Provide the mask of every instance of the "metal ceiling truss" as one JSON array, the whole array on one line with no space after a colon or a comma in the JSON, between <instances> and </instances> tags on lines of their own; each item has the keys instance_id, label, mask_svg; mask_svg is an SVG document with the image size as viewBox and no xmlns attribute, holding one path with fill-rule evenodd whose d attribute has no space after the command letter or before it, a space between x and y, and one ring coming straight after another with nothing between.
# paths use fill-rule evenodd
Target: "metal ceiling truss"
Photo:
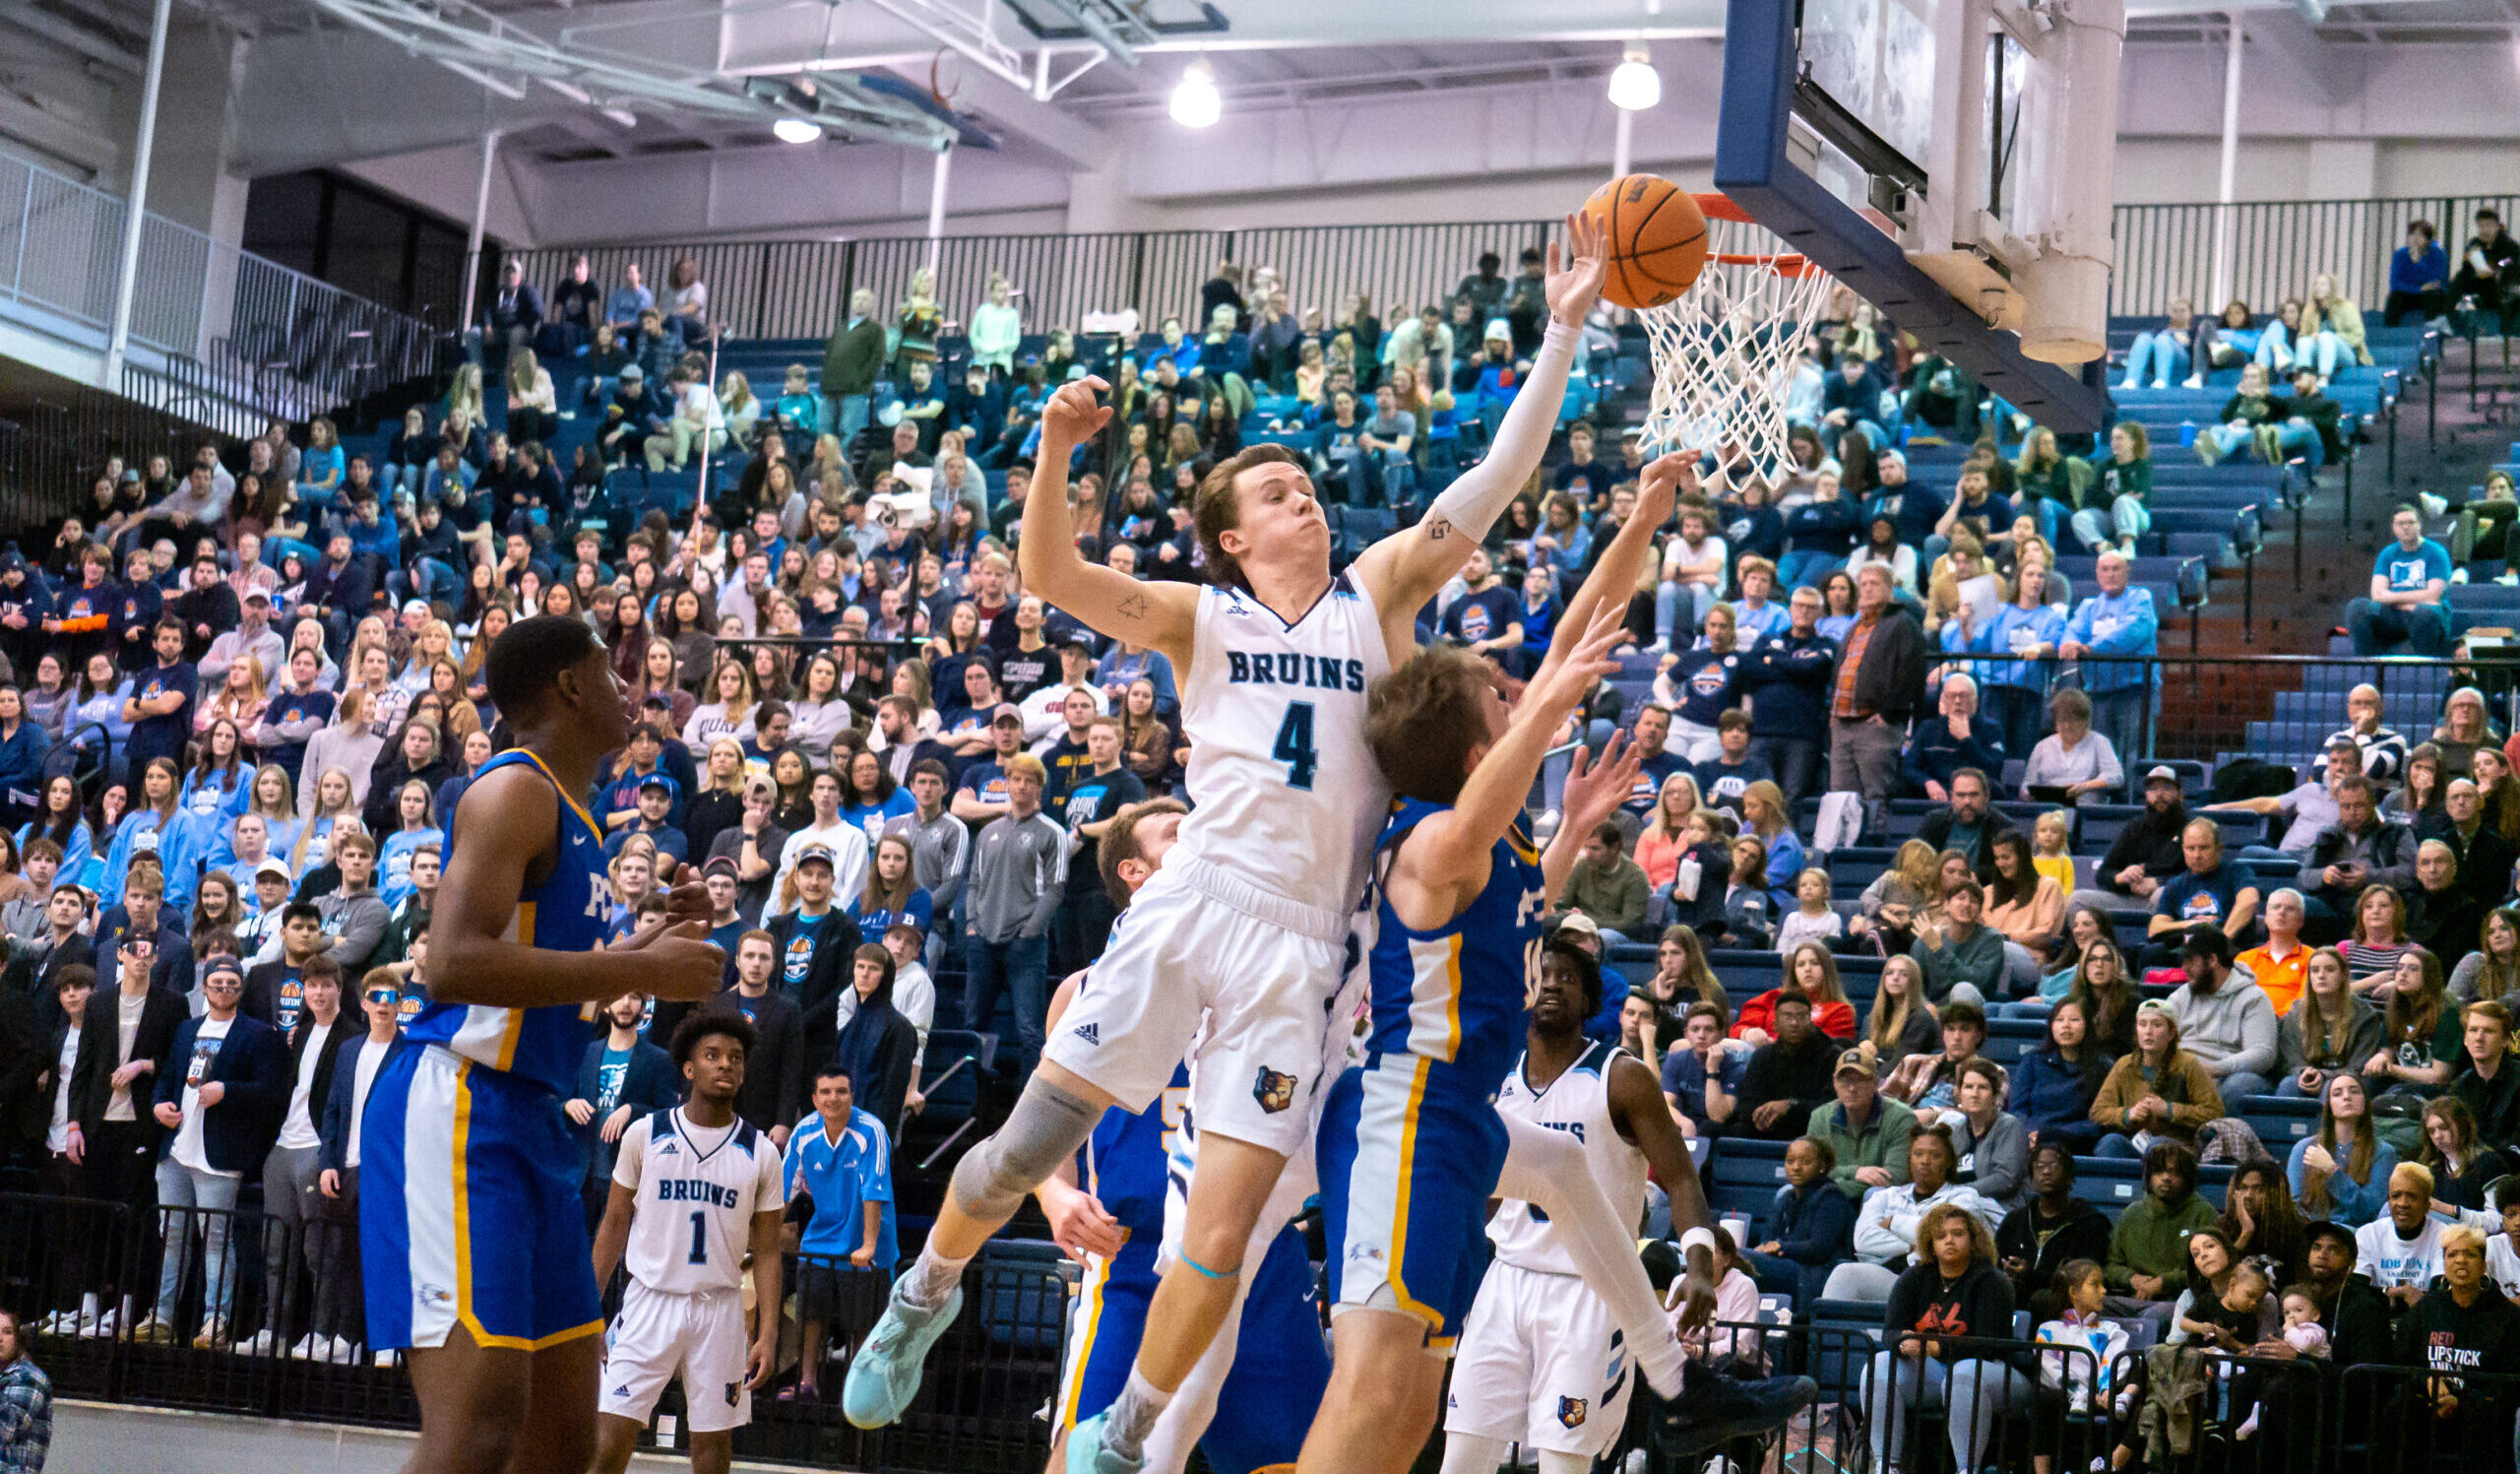
<instances>
[{"instance_id":1,"label":"metal ceiling truss","mask_svg":"<svg viewBox=\"0 0 2520 1474\"><path fill-rule=\"evenodd\" d=\"M511 100L524 100L534 83L627 126L639 113L683 123L697 116L763 125L787 117L804 117L845 138L885 142L930 151L949 147L957 136L951 125L906 102L864 88L847 76L824 74L807 83L735 82L671 76L641 58L578 44L563 46L465 0L308 0L317 11L377 35Z\"/></svg>"}]
</instances>

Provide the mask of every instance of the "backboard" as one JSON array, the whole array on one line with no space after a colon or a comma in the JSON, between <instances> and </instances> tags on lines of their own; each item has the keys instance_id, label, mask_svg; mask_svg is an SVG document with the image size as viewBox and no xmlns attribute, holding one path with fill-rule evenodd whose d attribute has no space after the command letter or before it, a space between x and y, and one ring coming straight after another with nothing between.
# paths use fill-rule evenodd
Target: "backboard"
<instances>
[{"instance_id":1,"label":"backboard","mask_svg":"<svg viewBox=\"0 0 2520 1474\"><path fill-rule=\"evenodd\" d=\"M2123 0L1730 0L1714 186L1925 345L1963 366L2023 413L2059 430L2097 432L2109 417L2105 355L2118 63L2124 33Z\"/></svg>"}]
</instances>

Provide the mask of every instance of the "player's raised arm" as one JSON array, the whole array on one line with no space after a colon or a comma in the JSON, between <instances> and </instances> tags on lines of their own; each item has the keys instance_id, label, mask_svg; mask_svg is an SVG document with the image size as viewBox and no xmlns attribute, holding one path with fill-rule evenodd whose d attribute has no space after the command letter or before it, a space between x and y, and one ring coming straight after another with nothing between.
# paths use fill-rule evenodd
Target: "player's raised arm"
<instances>
[{"instance_id":1,"label":"player's raised arm","mask_svg":"<svg viewBox=\"0 0 2520 1474\"><path fill-rule=\"evenodd\" d=\"M1353 571L1381 609L1417 610L1454 577L1541 464L1555 426L1583 323L1601 290L1607 269L1603 228L1587 214L1579 211L1565 220L1565 241L1550 243L1544 291L1551 315L1544 341L1504 417L1486 457L1441 491L1418 524L1380 540L1357 558Z\"/></svg>"},{"instance_id":2,"label":"player's raised arm","mask_svg":"<svg viewBox=\"0 0 2520 1474\"><path fill-rule=\"evenodd\" d=\"M1652 1069L1630 1055L1614 1054L1604 1081L1613 1121L1645 1156L1658 1181L1667 1185L1673 1231L1706 1234L1714 1226L1693 1162ZM1713 1319L1717 1284L1711 1250L1703 1241L1689 1244L1685 1256L1687 1277L1680 1291L1681 1331L1693 1330Z\"/></svg>"},{"instance_id":3,"label":"player's raised arm","mask_svg":"<svg viewBox=\"0 0 2520 1474\"><path fill-rule=\"evenodd\" d=\"M551 782L527 767L493 769L466 790L454 820L462 836L445 867L431 928L431 991L433 1001L507 1007L536 1007L609 999L634 991L668 999L700 999L719 992L724 954L688 923L636 949L548 951L509 938L530 871L548 863L559 827L559 797Z\"/></svg>"},{"instance_id":4,"label":"player's raised arm","mask_svg":"<svg viewBox=\"0 0 2520 1474\"><path fill-rule=\"evenodd\" d=\"M1025 589L1102 634L1163 652L1178 671L1188 670L1196 610L1197 586L1171 582L1144 582L1087 560L1077 551L1068 487L1068 469L1073 450L1106 424L1113 410L1096 403L1096 395L1108 386L1097 376L1062 384L1043 407L1037 468L1025 505L1017 552Z\"/></svg>"}]
</instances>

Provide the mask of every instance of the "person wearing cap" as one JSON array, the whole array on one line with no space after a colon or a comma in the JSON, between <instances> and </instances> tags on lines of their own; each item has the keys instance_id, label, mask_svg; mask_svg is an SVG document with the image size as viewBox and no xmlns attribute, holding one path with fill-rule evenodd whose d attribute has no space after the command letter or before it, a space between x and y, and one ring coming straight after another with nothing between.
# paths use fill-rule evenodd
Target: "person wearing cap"
<instances>
[{"instance_id":1,"label":"person wearing cap","mask_svg":"<svg viewBox=\"0 0 2520 1474\"><path fill-rule=\"evenodd\" d=\"M603 422L597 433L596 442L610 468L625 465L634 450L643 450L649 438L663 433L665 418L661 400L647 382L647 370L635 360L622 367L613 396L603 409Z\"/></svg>"},{"instance_id":2,"label":"person wearing cap","mask_svg":"<svg viewBox=\"0 0 2520 1474\"><path fill-rule=\"evenodd\" d=\"M604 845L607 858L617 856L633 835L644 835L656 846L660 865L668 871L687 858L689 841L685 832L670 821L676 785L667 775L653 771L637 779L636 817L629 824L613 833Z\"/></svg>"},{"instance_id":3,"label":"person wearing cap","mask_svg":"<svg viewBox=\"0 0 2520 1474\"><path fill-rule=\"evenodd\" d=\"M2390 1357L2389 1311L2385 1298L2365 1279L2355 1272L2358 1250L2354 1231L2331 1221L2313 1221L2306 1226L2302 1283L2320 1312L2319 1323L2327 1333L2334 1365L2345 1367L2386 1362ZM2292 1361L2299 1355L2289 1344L2280 1341L2253 1349L2252 1355Z\"/></svg>"},{"instance_id":4,"label":"person wearing cap","mask_svg":"<svg viewBox=\"0 0 2520 1474\"><path fill-rule=\"evenodd\" d=\"M1026 729L1023 709L1011 703L997 704L990 719L991 755L967 762L950 806L953 815L976 831L1008 812L1005 779L1008 763L1022 753Z\"/></svg>"},{"instance_id":5,"label":"person wearing cap","mask_svg":"<svg viewBox=\"0 0 2520 1474\"><path fill-rule=\"evenodd\" d=\"M788 878L807 849L820 849L832 869L835 894L853 897L862 886L871 858L871 847L863 825L841 814L844 785L839 775L827 769L814 773L809 783L810 815L808 823L792 832L783 849L777 873L772 876L769 909L773 913L785 910Z\"/></svg>"},{"instance_id":6,"label":"person wearing cap","mask_svg":"<svg viewBox=\"0 0 2520 1474\"><path fill-rule=\"evenodd\" d=\"M739 864L730 855L713 854L701 866L702 880L710 895L712 909L710 940L721 947L731 961L735 956L737 942L753 926L743 915L740 906L742 895Z\"/></svg>"},{"instance_id":7,"label":"person wearing cap","mask_svg":"<svg viewBox=\"0 0 2520 1474\"><path fill-rule=\"evenodd\" d=\"M1090 633L1073 629L1057 640L1058 676L1018 699L1026 714L1026 740L1048 762L1048 746L1058 740L1078 744L1061 750L1069 770L1084 766L1082 722L1113 710L1111 701L1094 679L1095 663ZM1069 707L1068 696L1080 689L1087 693L1092 703L1082 719ZM1052 764L1053 788L1060 784L1060 767Z\"/></svg>"},{"instance_id":8,"label":"person wearing cap","mask_svg":"<svg viewBox=\"0 0 2520 1474\"><path fill-rule=\"evenodd\" d=\"M797 904L769 918L763 926L773 938L780 990L798 1004L809 1056L822 1057L836 1038L841 995L850 984L851 955L863 939L856 926L835 902L833 855L827 845L801 845L793 870Z\"/></svg>"},{"instance_id":9,"label":"person wearing cap","mask_svg":"<svg viewBox=\"0 0 2520 1474\"><path fill-rule=\"evenodd\" d=\"M2075 891L2069 902L2102 910L2122 909L2128 899L2150 905L2163 883L2185 868L2182 836L2190 814L2183 801L2181 782L2175 770L2164 765L2152 767L2143 777L2144 811L2125 823L2093 872L2094 888Z\"/></svg>"},{"instance_id":10,"label":"person wearing cap","mask_svg":"<svg viewBox=\"0 0 2520 1474\"><path fill-rule=\"evenodd\" d=\"M218 632L206 642L198 667L202 680L215 687L224 681L229 669L249 654L259 661L265 686L278 685L284 673L284 646L281 635L270 626L273 608L270 594L259 587L249 587L242 596L240 610L233 617L212 621L210 627ZM198 633L199 624L188 615L187 620Z\"/></svg>"},{"instance_id":11,"label":"person wearing cap","mask_svg":"<svg viewBox=\"0 0 2520 1474\"><path fill-rule=\"evenodd\" d=\"M1732 1125L1733 1132L1769 1140L1791 1140L1812 1128L1831 1099L1832 1066L1844 1066L1836 1044L1813 1024L1811 1000L1798 987L1789 987L1779 996L1773 1009L1774 1041L1756 1050L1742 1078ZM1858 1124L1870 1120L1871 1091L1867 1083L1861 1106L1854 1115ZM1842 1184L1854 1181L1851 1168L1841 1179Z\"/></svg>"},{"instance_id":12,"label":"person wearing cap","mask_svg":"<svg viewBox=\"0 0 2520 1474\"><path fill-rule=\"evenodd\" d=\"M2191 1149L2197 1128L2227 1113L2214 1077L2193 1055L2182 1049L2177 1013L2167 1000L2152 997L2137 1006L2134 1025L2136 1050L2114 1063L2094 1103L2091 1117L2109 1131L2096 1145L2094 1155L2130 1159L2145 1156L2156 1141L2170 1140Z\"/></svg>"},{"instance_id":13,"label":"person wearing cap","mask_svg":"<svg viewBox=\"0 0 2520 1474\"><path fill-rule=\"evenodd\" d=\"M1910 1145L1920 1126L1911 1107L1880 1093L1877 1061L1860 1050L1838 1051L1836 1042L1823 1039L1832 1098L1809 1113L1807 1134L1829 1147L1834 1163L1830 1181L1851 1200L1861 1201L1869 1192L1910 1180ZM1782 999L1778 1011L1779 1046L1790 1022ZM1748 1105L1750 1082L1745 1078L1743 1100ZM1773 1044L1759 1052L1763 1055L1779 1047Z\"/></svg>"},{"instance_id":14,"label":"person wearing cap","mask_svg":"<svg viewBox=\"0 0 2520 1474\"><path fill-rule=\"evenodd\" d=\"M152 1345L172 1343L187 1285L199 1284L206 1314L193 1346L204 1350L225 1344L235 1280L229 1264L230 1220L244 1173L267 1150L287 1099L287 1062L280 1035L270 1024L238 1012L245 978L235 957L220 956L207 962L203 977L204 1014L179 1024L156 1077L151 1114L173 1137L157 1170L158 1198L167 1245L154 1312L133 1338ZM204 1240L204 1262L198 1271L191 1262L191 1246L197 1229Z\"/></svg>"},{"instance_id":15,"label":"person wearing cap","mask_svg":"<svg viewBox=\"0 0 2520 1474\"><path fill-rule=\"evenodd\" d=\"M2188 982L2173 992L2168 1001L2186 1052L2214 1078L2218 1096L2228 1102L2271 1093L2278 1066L2279 1023L2271 1001L2255 983L2234 974L2232 942L2222 930L2202 925L2187 931L2178 951Z\"/></svg>"},{"instance_id":16,"label":"person wearing cap","mask_svg":"<svg viewBox=\"0 0 2520 1474\"><path fill-rule=\"evenodd\" d=\"M2379 813L2374 786L2362 775L2353 775L2335 785L2338 820L2318 835L2302 866L2298 882L2308 904L2312 940L2331 939L2343 931L2343 922L2354 915L2359 896L2370 885L2387 885L2403 894L2414 885L2418 844L2413 828Z\"/></svg>"},{"instance_id":17,"label":"person wearing cap","mask_svg":"<svg viewBox=\"0 0 2520 1474\"><path fill-rule=\"evenodd\" d=\"M968 972L963 1017L965 1028L990 1033L999 993L1010 993L1023 1050L1022 1068L1029 1071L1043 1046L1047 997L1048 932L1064 889L1068 854L1067 833L1040 808L1046 773L1039 759L1020 752L1004 764L1005 813L980 829L975 841L967 892L966 952Z\"/></svg>"}]
</instances>

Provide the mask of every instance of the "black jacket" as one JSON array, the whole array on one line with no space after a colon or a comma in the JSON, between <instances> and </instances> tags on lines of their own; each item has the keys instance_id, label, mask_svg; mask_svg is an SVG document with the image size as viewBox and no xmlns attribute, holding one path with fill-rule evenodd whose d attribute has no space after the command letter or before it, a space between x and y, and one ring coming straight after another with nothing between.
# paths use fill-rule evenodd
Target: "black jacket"
<instances>
[{"instance_id":1,"label":"black jacket","mask_svg":"<svg viewBox=\"0 0 2520 1474\"><path fill-rule=\"evenodd\" d=\"M1997 1261L2026 1260L2029 1269L2012 1275L2015 1298L2025 1304L2039 1291L2052 1291L2058 1270L2067 1262L2078 1258L2106 1264L2113 1225L2096 1206L2079 1198L2069 1198L2062 1220L2047 1219L2035 1198L2006 1215L1996 1230Z\"/></svg>"},{"instance_id":2,"label":"black jacket","mask_svg":"<svg viewBox=\"0 0 2520 1474\"><path fill-rule=\"evenodd\" d=\"M1903 732L1922 704L1926 659L1926 638L1903 606L1893 605L1882 611L1872 635L1865 640L1855 679L1854 698L1857 709L1880 716L1893 730ZM1848 654L1856 645L1854 632L1850 630L1831 667L1829 691L1834 691Z\"/></svg>"},{"instance_id":3,"label":"black jacket","mask_svg":"<svg viewBox=\"0 0 2520 1474\"><path fill-rule=\"evenodd\" d=\"M367 1025L363 1012L345 1008L337 1013L334 1025L321 1048L309 1092L310 1121L320 1135L332 1093L338 1057L345 1045L366 1037ZM313 1022L311 1014L301 1010L296 1025L287 1038L287 1069L280 1119L284 1122L286 1106L312 1036Z\"/></svg>"},{"instance_id":4,"label":"black jacket","mask_svg":"<svg viewBox=\"0 0 2520 1474\"><path fill-rule=\"evenodd\" d=\"M2458 887L2485 907L2498 906L2512 893L2514 865L2520 863L2520 849L2490 826L2481 822L2473 836L2463 836L2445 813L2428 813L2416 825L2419 839L2439 839L2450 846L2458 858Z\"/></svg>"},{"instance_id":5,"label":"black jacket","mask_svg":"<svg viewBox=\"0 0 2520 1474\"><path fill-rule=\"evenodd\" d=\"M1994 841L1999 835L2018 831L2001 812L1989 808L1985 816L1986 830L1979 846L1973 871L1982 884L1991 884L1997 873L1993 859ZM1917 837L1940 852L1950 847L1950 836L1954 821L1947 806L1926 815ZM1999 778L1999 774L1988 773L1990 783Z\"/></svg>"},{"instance_id":6,"label":"black jacket","mask_svg":"<svg viewBox=\"0 0 2520 1474\"><path fill-rule=\"evenodd\" d=\"M2125 896L2130 892L2116 880L2117 872L2131 865L2142 865L2147 875L2163 880L2184 869L2180 835L2190 816L2182 801L2165 815L2148 808L2122 827L2095 875L2102 887L2114 895Z\"/></svg>"},{"instance_id":7,"label":"black jacket","mask_svg":"<svg viewBox=\"0 0 2520 1474\"><path fill-rule=\"evenodd\" d=\"M112 1098L112 1076L125 1062L119 1040L119 993L99 988L91 997L74 1073L71 1109L83 1131L93 1141L100 1129ZM176 1032L189 1016L185 998L169 991L153 988L145 998L129 1059L149 1059L159 1072L169 1068ZM162 1129L152 1115L155 1076L145 1073L131 1081L130 1094L139 1134L153 1145Z\"/></svg>"},{"instance_id":8,"label":"black jacket","mask_svg":"<svg viewBox=\"0 0 2520 1474\"><path fill-rule=\"evenodd\" d=\"M916 1059L916 1028L892 1004L892 985L888 981L863 999L841 1030L831 1059L836 1066L850 1072L857 1108L876 1118L892 1135L899 1133Z\"/></svg>"},{"instance_id":9,"label":"black jacket","mask_svg":"<svg viewBox=\"0 0 2520 1474\"><path fill-rule=\"evenodd\" d=\"M799 1006L808 1058L826 1057L836 1037L839 993L851 983L853 954L863 939L856 925L836 905L822 924L826 933L816 949L809 973L799 986L788 987L774 974L774 985L783 987ZM774 954L783 970L788 947L797 929L798 913L791 910L768 920L763 926L774 938Z\"/></svg>"},{"instance_id":10,"label":"black jacket","mask_svg":"<svg viewBox=\"0 0 2520 1474\"><path fill-rule=\"evenodd\" d=\"M225 1086L221 1099L206 1109L203 1122L204 1157L215 1171L257 1174L287 1105L289 1086L285 1047L274 1028L239 1012L210 1061L202 1083L218 1082ZM169 1057L157 1073L154 1104L182 1104L188 1064L205 1019L187 1018L176 1030ZM169 1148L174 1132L160 1142L161 1153Z\"/></svg>"},{"instance_id":11,"label":"black jacket","mask_svg":"<svg viewBox=\"0 0 2520 1474\"><path fill-rule=\"evenodd\" d=\"M1735 1119L1735 1131L1775 1140L1792 1140L1803 1134L1812 1110L1833 1100L1833 1070L1841 1045L1814 1029L1799 1050L1778 1041L1755 1051L1742 1079ZM1770 1128L1760 1130L1751 1121L1759 1106L1780 1098L1793 1104Z\"/></svg>"},{"instance_id":12,"label":"black jacket","mask_svg":"<svg viewBox=\"0 0 2520 1474\"><path fill-rule=\"evenodd\" d=\"M744 1083L735 1101L736 1114L760 1130L792 1125L807 1111L810 1083L805 1074L807 1057L801 1011L796 1001L773 984L760 998L750 1000L746 1011L756 1030L756 1045L746 1057ZM739 994L731 983L725 991L698 1005L685 1002L659 1002L649 1033L652 1040L667 1042L696 1006L730 1012L738 1011Z\"/></svg>"},{"instance_id":13,"label":"black jacket","mask_svg":"<svg viewBox=\"0 0 2520 1474\"><path fill-rule=\"evenodd\" d=\"M600 1128L610 1112L599 1106L599 1070L609 1036L607 1030L591 1040L579 1068L574 1096L598 1107L585 1125L571 1124L581 1149L585 1183L598 1186L609 1180L617 1154L619 1140L602 1141ZM680 1103L680 1085L666 1050L642 1040L630 1051L625 1078L613 1106L630 1108L632 1122L642 1115Z\"/></svg>"}]
</instances>

